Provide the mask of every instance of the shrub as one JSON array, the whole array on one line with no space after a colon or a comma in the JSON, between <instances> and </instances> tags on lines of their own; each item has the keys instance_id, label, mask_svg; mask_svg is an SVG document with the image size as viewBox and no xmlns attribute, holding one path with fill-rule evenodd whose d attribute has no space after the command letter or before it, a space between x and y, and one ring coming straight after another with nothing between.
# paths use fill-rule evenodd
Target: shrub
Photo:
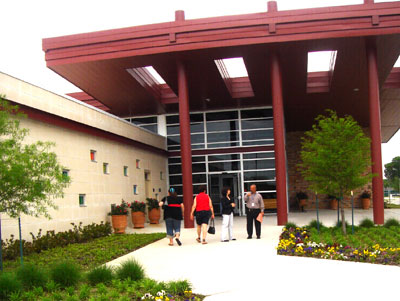
<instances>
[{"instance_id":1,"label":"shrub","mask_svg":"<svg viewBox=\"0 0 400 301\"><path fill-rule=\"evenodd\" d=\"M51 269L51 277L54 282L65 288L65 287L74 286L78 283L81 278L81 273L80 269L76 264L72 262L65 261L54 265Z\"/></svg>"},{"instance_id":2,"label":"shrub","mask_svg":"<svg viewBox=\"0 0 400 301\"><path fill-rule=\"evenodd\" d=\"M120 267L117 268L116 273L117 277L122 280L129 278L134 281L137 281L142 279L146 276L145 275L144 269L140 263L133 259L126 261L122 263Z\"/></svg>"},{"instance_id":3,"label":"shrub","mask_svg":"<svg viewBox=\"0 0 400 301\"><path fill-rule=\"evenodd\" d=\"M318 228L317 224L317 220L314 220L310 221L310 222L307 227L309 228L313 228L317 229ZM323 224L320 220L319 222L319 227L321 228L325 226Z\"/></svg>"},{"instance_id":4,"label":"shrub","mask_svg":"<svg viewBox=\"0 0 400 301\"><path fill-rule=\"evenodd\" d=\"M99 283L103 283L107 284L112 282L113 276L113 270L105 265L100 266L96 267L89 272L88 271L87 278L89 283L93 286L98 284Z\"/></svg>"},{"instance_id":5,"label":"shrub","mask_svg":"<svg viewBox=\"0 0 400 301\"><path fill-rule=\"evenodd\" d=\"M8 299L8 297L12 294L18 294L21 292L22 286L20 282L16 277L15 274L11 273L1 272L0 275L0 300Z\"/></svg>"},{"instance_id":6,"label":"shrub","mask_svg":"<svg viewBox=\"0 0 400 301\"><path fill-rule=\"evenodd\" d=\"M375 226L374 222L370 219L368 218L364 218L359 224L360 227L367 228L371 228Z\"/></svg>"},{"instance_id":7,"label":"shrub","mask_svg":"<svg viewBox=\"0 0 400 301\"><path fill-rule=\"evenodd\" d=\"M287 229L294 228L294 229L298 227L297 226L295 223L291 222L287 222L285 225L285 226Z\"/></svg>"},{"instance_id":8,"label":"shrub","mask_svg":"<svg viewBox=\"0 0 400 301\"><path fill-rule=\"evenodd\" d=\"M27 263L20 267L19 267L16 274L18 279L20 280L24 287L28 288L29 289L33 287L44 287L47 281L47 276L45 272L41 269L35 265L28 263Z\"/></svg>"},{"instance_id":9,"label":"shrub","mask_svg":"<svg viewBox=\"0 0 400 301\"><path fill-rule=\"evenodd\" d=\"M172 294L175 295L183 295L185 291L191 291L192 289L192 285L189 281L185 280L181 280L179 281L171 281L167 283L167 291Z\"/></svg>"},{"instance_id":10,"label":"shrub","mask_svg":"<svg viewBox=\"0 0 400 301\"><path fill-rule=\"evenodd\" d=\"M340 228L342 227L342 221L341 220L337 222L336 223L335 227ZM345 226L348 227L349 227L349 224L346 220L345 222Z\"/></svg>"},{"instance_id":11,"label":"shrub","mask_svg":"<svg viewBox=\"0 0 400 301\"><path fill-rule=\"evenodd\" d=\"M71 223L73 228L67 231L55 233L55 231L48 231L43 236L41 228L36 236L31 232L32 241L30 242L23 240L22 241L25 256L33 253L39 253L45 250L57 247L62 247L70 244L87 242L97 238L108 236L112 233L112 229L110 223L106 222L107 223L102 222L98 224L93 223L82 227L82 222L78 225ZM19 239L14 239L14 235L11 235L10 238L2 242L3 248L3 258L7 260L13 260L19 256Z\"/></svg>"},{"instance_id":12,"label":"shrub","mask_svg":"<svg viewBox=\"0 0 400 301\"><path fill-rule=\"evenodd\" d=\"M388 228L393 226L398 227L400 226L400 222L396 219L395 218L391 218L385 221L387 222L384 223L384 227Z\"/></svg>"}]
</instances>

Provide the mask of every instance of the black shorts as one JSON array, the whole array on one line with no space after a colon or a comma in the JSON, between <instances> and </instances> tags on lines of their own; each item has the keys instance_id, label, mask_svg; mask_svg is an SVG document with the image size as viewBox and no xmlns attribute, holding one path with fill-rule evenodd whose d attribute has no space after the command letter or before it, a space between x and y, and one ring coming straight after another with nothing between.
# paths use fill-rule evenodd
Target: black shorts
<instances>
[{"instance_id":1,"label":"black shorts","mask_svg":"<svg viewBox=\"0 0 400 301\"><path fill-rule=\"evenodd\" d=\"M195 216L196 214L196 221L197 225L205 224L209 224L208 223L211 217L211 212L209 211L204 210L202 211L196 211Z\"/></svg>"}]
</instances>

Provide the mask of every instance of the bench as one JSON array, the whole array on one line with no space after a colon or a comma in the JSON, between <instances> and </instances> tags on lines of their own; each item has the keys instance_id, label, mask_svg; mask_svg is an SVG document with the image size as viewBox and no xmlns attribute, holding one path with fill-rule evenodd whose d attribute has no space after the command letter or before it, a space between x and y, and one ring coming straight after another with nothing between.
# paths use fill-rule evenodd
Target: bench
<instances>
[{"instance_id":1,"label":"bench","mask_svg":"<svg viewBox=\"0 0 400 301\"><path fill-rule=\"evenodd\" d=\"M275 199L263 199L264 203L264 208L267 209L277 209L277 200Z\"/></svg>"}]
</instances>

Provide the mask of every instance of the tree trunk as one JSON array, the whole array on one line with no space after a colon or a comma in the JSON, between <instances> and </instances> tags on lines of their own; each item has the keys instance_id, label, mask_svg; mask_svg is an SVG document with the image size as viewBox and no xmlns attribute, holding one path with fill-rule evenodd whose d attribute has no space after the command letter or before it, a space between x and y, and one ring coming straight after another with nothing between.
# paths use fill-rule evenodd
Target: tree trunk
<instances>
[{"instance_id":1,"label":"tree trunk","mask_svg":"<svg viewBox=\"0 0 400 301\"><path fill-rule=\"evenodd\" d=\"M343 205L343 201L340 202L341 206L341 216L342 230L344 235L348 234L346 232L345 216Z\"/></svg>"}]
</instances>

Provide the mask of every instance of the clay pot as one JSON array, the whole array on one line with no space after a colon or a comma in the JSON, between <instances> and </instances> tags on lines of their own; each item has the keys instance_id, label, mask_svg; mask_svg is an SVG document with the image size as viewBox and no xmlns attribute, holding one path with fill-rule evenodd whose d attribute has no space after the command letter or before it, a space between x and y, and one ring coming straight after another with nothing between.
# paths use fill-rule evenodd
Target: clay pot
<instances>
[{"instance_id":1,"label":"clay pot","mask_svg":"<svg viewBox=\"0 0 400 301\"><path fill-rule=\"evenodd\" d=\"M337 199L331 199L330 202L330 209L335 210L339 209L338 208L338 203Z\"/></svg>"},{"instance_id":2,"label":"clay pot","mask_svg":"<svg viewBox=\"0 0 400 301\"><path fill-rule=\"evenodd\" d=\"M299 201L299 206L302 207L306 206L307 204L307 199L302 199L300 200Z\"/></svg>"},{"instance_id":3,"label":"clay pot","mask_svg":"<svg viewBox=\"0 0 400 301\"><path fill-rule=\"evenodd\" d=\"M121 234L125 233L125 230L127 226L127 219L126 215L112 215L112 225L115 233Z\"/></svg>"},{"instance_id":4,"label":"clay pot","mask_svg":"<svg viewBox=\"0 0 400 301\"><path fill-rule=\"evenodd\" d=\"M145 218L145 213L140 211L136 212L131 212L132 222L134 228L144 228Z\"/></svg>"},{"instance_id":5,"label":"clay pot","mask_svg":"<svg viewBox=\"0 0 400 301\"><path fill-rule=\"evenodd\" d=\"M362 198L362 205L363 209L364 209L366 210L370 208L370 204L371 202L369 198Z\"/></svg>"},{"instance_id":6,"label":"clay pot","mask_svg":"<svg viewBox=\"0 0 400 301\"><path fill-rule=\"evenodd\" d=\"M150 222L150 224L159 224L160 216L160 209L156 208L154 208L150 210L148 214Z\"/></svg>"}]
</instances>

